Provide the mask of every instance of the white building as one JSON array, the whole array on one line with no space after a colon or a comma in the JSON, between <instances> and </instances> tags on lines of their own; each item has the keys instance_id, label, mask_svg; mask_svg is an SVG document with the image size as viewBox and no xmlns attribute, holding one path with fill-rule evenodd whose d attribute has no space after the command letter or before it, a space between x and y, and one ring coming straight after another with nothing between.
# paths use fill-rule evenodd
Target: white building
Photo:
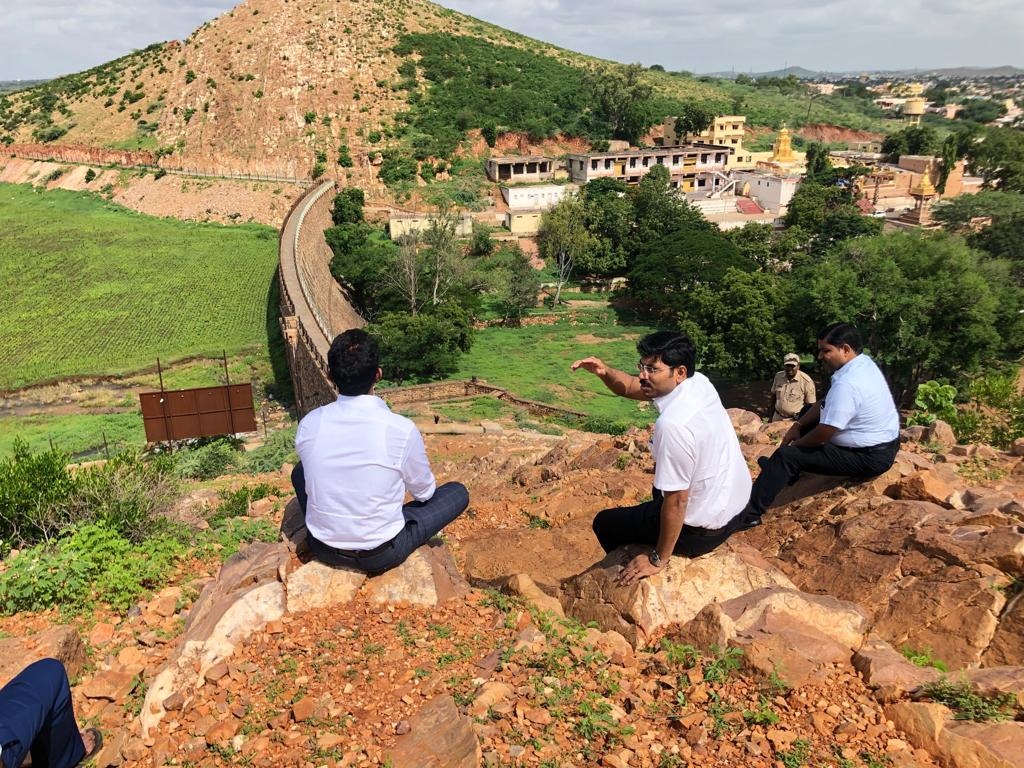
<instances>
[{"instance_id":1,"label":"white building","mask_svg":"<svg viewBox=\"0 0 1024 768\"><path fill-rule=\"evenodd\" d=\"M784 212L799 186L801 180L799 176L793 175L779 175L753 171L734 171L732 176L736 183L736 194L753 199L764 209L776 213Z\"/></svg>"},{"instance_id":2,"label":"white building","mask_svg":"<svg viewBox=\"0 0 1024 768\"><path fill-rule=\"evenodd\" d=\"M571 184L539 184L541 185L503 186L499 189L510 211L537 210L547 210L553 207L567 195L576 191L577 187Z\"/></svg>"}]
</instances>

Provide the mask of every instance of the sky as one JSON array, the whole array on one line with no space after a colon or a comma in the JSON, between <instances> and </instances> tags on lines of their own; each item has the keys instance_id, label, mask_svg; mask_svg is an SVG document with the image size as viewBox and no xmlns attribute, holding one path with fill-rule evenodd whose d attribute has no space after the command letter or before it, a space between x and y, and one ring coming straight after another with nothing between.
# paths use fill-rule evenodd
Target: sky
<instances>
[{"instance_id":1,"label":"sky","mask_svg":"<svg viewBox=\"0 0 1024 768\"><path fill-rule=\"evenodd\" d=\"M581 52L618 61L661 65L670 70L755 72L780 69L787 65L827 71L1012 65L1024 68L1024 2L1013 0L741 0L444 0L443 5L530 36ZM182 39L203 23L235 5L231 0L0 0L0 80L47 78L80 71L159 41Z\"/></svg>"}]
</instances>

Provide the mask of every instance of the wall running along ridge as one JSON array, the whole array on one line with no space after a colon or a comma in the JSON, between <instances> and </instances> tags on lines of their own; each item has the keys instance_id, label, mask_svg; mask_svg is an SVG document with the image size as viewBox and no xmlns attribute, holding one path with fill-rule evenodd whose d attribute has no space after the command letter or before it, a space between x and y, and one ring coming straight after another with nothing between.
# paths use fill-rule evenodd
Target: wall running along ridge
<instances>
[{"instance_id":1,"label":"wall running along ridge","mask_svg":"<svg viewBox=\"0 0 1024 768\"><path fill-rule=\"evenodd\" d=\"M280 319L295 396L296 409L300 418L315 408L333 401L338 396L328 374L327 355L332 338L346 330L365 325L364 321L349 303L328 269L333 255L324 238L323 231L332 225L331 210L335 185L332 180L316 186L296 202L282 226L279 242Z\"/></svg>"}]
</instances>

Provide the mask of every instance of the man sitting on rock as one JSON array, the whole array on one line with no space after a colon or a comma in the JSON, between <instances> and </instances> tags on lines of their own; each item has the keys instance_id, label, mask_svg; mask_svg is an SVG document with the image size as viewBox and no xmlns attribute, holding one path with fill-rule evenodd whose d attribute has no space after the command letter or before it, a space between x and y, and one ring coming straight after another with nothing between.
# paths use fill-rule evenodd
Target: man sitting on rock
<instances>
[{"instance_id":1,"label":"man sitting on rock","mask_svg":"<svg viewBox=\"0 0 1024 768\"><path fill-rule=\"evenodd\" d=\"M882 474L892 466L899 447L899 417L884 375L870 357L862 353L863 345L858 328L846 323L833 323L818 335L818 356L826 370L832 374L831 387L826 398L813 406L790 427L783 437L780 447L767 459L760 460L762 471L753 485L744 523L744 529L760 525L762 515L786 485L792 483L805 471L826 475L872 477Z\"/></svg>"},{"instance_id":2,"label":"man sitting on rock","mask_svg":"<svg viewBox=\"0 0 1024 768\"><path fill-rule=\"evenodd\" d=\"M340 394L336 401L312 411L301 420L295 440L300 460L291 477L300 506L304 511L310 549L315 558L330 565L343 566L374 574L393 569L468 508L468 492L462 484L453 482L436 487L421 434L411 420L391 412L385 402L373 393L382 375L377 342L362 329L352 329L335 337L328 354L329 373ZM415 501L403 503L407 491Z\"/></svg>"},{"instance_id":3,"label":"man sitting on rock","mask_svg":"<svg viewBox=\"0 0 1024 768\"><path fill-rule=\"evenodd\" d=\"M607 509L597 514L592 527L606 553L629 543L649 545L651 550L632 559L619 576L619 584L627 585L659 572L673 553L693 558L711 551L738 529L751 485L749 472L729 417L712 383L702 374L695 371L695 346L684 333L660 330L641 339L637 345L640 357L638 377L613 368L594 356L573 362L571 370L583 369L595 374L616 395L639 400L653 400L660 413L653 430L652 451L656 462L653 499L636 506Z\"/></svg>"},{"instance_id":4,"label":"man sitting on rock","mask_svg":"<svg viewBox=\"0 0 1024 768\"><path fill-rule=\"evenodd\" d=\"M787 353L784 358L784 369L776 374L771 385L771 400L769 415L771 422L797 419L816 402L816 390L813 380L804 372L800 370L800 359L796 353Z\"/></svg>"}]
</instances>

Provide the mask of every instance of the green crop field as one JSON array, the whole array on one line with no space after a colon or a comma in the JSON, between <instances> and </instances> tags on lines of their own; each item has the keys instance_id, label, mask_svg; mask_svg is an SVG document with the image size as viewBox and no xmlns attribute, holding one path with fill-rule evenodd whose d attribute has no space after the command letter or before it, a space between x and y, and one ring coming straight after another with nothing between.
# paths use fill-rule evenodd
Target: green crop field
<instances>
[{"instance_id":1,"label":"green crop field","mask_svg":"<svg viewBox=\"0 0 1024 768\"><path fill-rule=\"evenodd\" d=\"M222 226L156 218L131 212L92 194L58 190L42 192L29 186L0 184L0 274L4 274L0 292L0 391L69 376L119 374L152 366L158 356L163 362L196 355L236 354L247 350L267 354L267 305L277 260L276 231L259 225Z\"/></svg>"},{"instance_id":2,"label":"green crop field","mask_svg":"<svg viewBox=\"0 0 1024 768\"><path fill-rule=\"evenodd\" d=\"M522 397L583 412L589 416L641 425L652 423L656 414L651 405L616 397L594 376L583 371L570 372L569 367L574 360L593 355L622 370L633 371L637 360L636 340L653 329L647 326L619 325L611 308L578 310L568 314L553 325L537 325L520 328L491 327L477 333L471 351L463 357L458 372L451 378L462 379L476 376Z\"/></svg>"},{"instance_id":3,"label":"green crop field","mask_svg":"<svg viewBox=\"0 0 1024 768\"><path fill-rule=\"evenodd\" d=\"M35 454L52 446L69 454L75 458L104 458L104 444L112 455L124 449L144 447L146 441L141 415L136 413L90 414L86 413L53 416L43 415L8 417L0 421L0 460L12 454L15 439L24 440Z\"/></svg>"}]
</instances>

